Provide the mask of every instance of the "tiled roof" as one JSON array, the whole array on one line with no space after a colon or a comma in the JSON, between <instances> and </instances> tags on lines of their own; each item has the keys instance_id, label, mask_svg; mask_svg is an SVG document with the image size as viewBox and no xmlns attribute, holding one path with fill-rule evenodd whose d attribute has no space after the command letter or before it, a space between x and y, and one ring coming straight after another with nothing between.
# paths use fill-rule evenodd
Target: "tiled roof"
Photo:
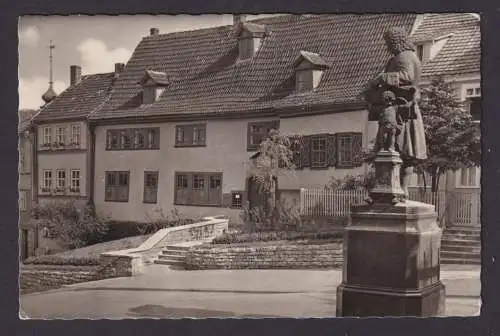
<instances>
[{"instance_id":1,"label":"tiled roof","mask_svg":"<svg viewBox=\"0 0 500 336\"><path fill-rule=\"evenodd\" d=\"M477 21L468 23L454 30L452 35L434 58L423 65L422 74L423 78L439 75L448 75L450 76L474 73L480 73L481 48L480 45L481 36L479 23Z\"/></svg>"},{"instance_id":2,"label":"tiled roof","mask_svg":"<svg viewBox=\"0 0 500 336\"><path fill-rule=\"evenodd\" d=\"M77 84L69 87L52 101L40 110L33 120L36 122L41 121L55 121L65 119L80 118L84 118L101 105L109 95L110 88L115 77L115 73L106 73L102 74L97 74L82 76L81 81Z\"/></svg>"},{"instance_id":3,"label":"tiled roof","mask_svg":"<svg viewBox=\"0 0 500 336\"><path fill-rule=\"evenodd\" d=\"M253 22L265 25L268 32L258 52L252 59L240 61L237 56L237 41L231 26L221 27L145 37L136 48L125 70L115 82L110 100L98 111L90 117L97 119L165 115L230 113L234 112L316 104L327 104L360 102L359 94L364 84L375 74L382 69L389 56L382 37L385 30L394 26L403 27L410 31L417 14L375 14L371 15L322 15L305 17L292 15L270 18ZM325 71L320 84L314 91L304 94L295 94L295 71L293 64L301 50L317 53L329 61L331 67ZM140 101L141 87L138 83L143 75L146 68L165 73L172 82L155 104L142 106Z\"/></svg>"},{"instance_id":4,"label":"tiled roof","mask_svg":"<svg viewBox=\"0 0 500 336\"><path fill-rule=\"evenodd\" d=\"M425 14L424 18L412 36L412 40L417 43L421 41L429 41L456 31L457 30L469 25L475 25L479 23L479 19L470 14L464 13L438 13L434 14Z\"/></svg>"},{"instance_id":5,"label":"tiled roof","mask_svg":"<svg viewBox=\"0 0 500 336\"><path fill-rule=\"evenodd\" d=\"M299 56L294 64L296 65L304 59L311 63L312 64L319 67L329 67L329 65L319 54L306 51L300 51L300 55Z\"/></svg>"}]
</instances>

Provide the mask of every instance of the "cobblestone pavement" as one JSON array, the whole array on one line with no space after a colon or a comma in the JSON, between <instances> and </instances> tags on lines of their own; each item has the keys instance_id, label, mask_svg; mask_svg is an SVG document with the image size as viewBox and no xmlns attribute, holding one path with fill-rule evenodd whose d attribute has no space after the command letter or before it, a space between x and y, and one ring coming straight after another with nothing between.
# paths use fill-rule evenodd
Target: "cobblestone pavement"
<instances>
[{"instance_id":1,"label":"cobblestone pavement","mask_svg":"<svg viewBox=\"0 0 500 336\"><path fill-rule=\"evenodd\" d=\"M160 265L149 266L146 273L138 277L109 279L78 284L52 291L21 296L21 306L25 314L31 318L108 318L112 319L131 318L229 317L335 317L336 289L341 280L341 270L256 270L176 271ZM446 308L446 316L470 316L479 314L480 302L480 266L464 266L444 265L442 271L442 279L447 291Z\"/></svg>"}]
</instances>

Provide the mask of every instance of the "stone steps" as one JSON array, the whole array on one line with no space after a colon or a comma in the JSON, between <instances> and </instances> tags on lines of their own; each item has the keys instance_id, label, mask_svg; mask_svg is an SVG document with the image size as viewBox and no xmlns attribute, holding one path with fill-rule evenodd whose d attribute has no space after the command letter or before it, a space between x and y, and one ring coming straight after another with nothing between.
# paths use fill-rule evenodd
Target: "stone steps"
<instances>
[{"instance_id":1,"label":"stone steps","mask_svg":"<svg viewBox=\"0 0 500 336\"><path fill-rule=\"evenodd\" d=\"M170 245L165 247L154 262L156 264L167 265L182 268L184 267L184 262L187 253L190 247L189 246L175 245Z\"/></svg>"},{"instance_id":2,"label":"stone steps","mask_svg":"<svg viewBox=\"0 0 500 336\"><path fill-rule=\"evenodd\" d=\"M481 258L480 254L481 248L481 227L453 226L445 229L443 233L441 248L441 263L446 264L480 264Z\"/></svg>"}]
</instances>

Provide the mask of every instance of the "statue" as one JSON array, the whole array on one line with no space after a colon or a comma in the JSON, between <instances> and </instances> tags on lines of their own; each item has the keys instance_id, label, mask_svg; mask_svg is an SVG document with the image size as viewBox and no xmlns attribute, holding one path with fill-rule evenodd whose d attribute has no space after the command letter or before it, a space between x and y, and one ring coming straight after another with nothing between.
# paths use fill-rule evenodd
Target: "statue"
<instances>
[{"instance_id":1,"label":"statue","mask_svg":"<svg viewBox=\"0 0 500 336\"><path fill-rule=\"evenodd\" d=\"M421 73L421 64L415 52L415 48L409 40L405 30L400 28L392 28L383 35L387 47L392 56L387 63L383 72L379 74L369 82L364 92L365 99L369 105L369 120L380 122L374 150L378 154L381 150L390 151L394 149L400 155L402 162L401 172L399 176L401 187L404 193L403 200L408 199L408 181L413 171L413 167L419 162L427 158L427 154L424 127L418 104L419 96L419 85ZM394 147L392 143L394 139Z\"/></svg>"}]
</instances>

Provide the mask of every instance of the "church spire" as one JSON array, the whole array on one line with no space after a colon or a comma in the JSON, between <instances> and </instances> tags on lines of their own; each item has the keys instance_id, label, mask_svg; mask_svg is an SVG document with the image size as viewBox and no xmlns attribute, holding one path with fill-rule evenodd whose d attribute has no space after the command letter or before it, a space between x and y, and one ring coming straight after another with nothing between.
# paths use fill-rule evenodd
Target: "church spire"
<instances>
[{"instance_id":1,"label":"church spire","mask_svg":"<svg viewBox=\"0 0 500 336\"><path fill-rule=\"evenodd\" d=\"M53 40L50 40L49 47L49 58L50 68L49 83L49 87L47 91L42 95L42 99L43 99L45 103L48 103L54 99L57 95L55 92L53 88L53 50L55 46L52 41Z\"/></svg>"}]
</instances>

